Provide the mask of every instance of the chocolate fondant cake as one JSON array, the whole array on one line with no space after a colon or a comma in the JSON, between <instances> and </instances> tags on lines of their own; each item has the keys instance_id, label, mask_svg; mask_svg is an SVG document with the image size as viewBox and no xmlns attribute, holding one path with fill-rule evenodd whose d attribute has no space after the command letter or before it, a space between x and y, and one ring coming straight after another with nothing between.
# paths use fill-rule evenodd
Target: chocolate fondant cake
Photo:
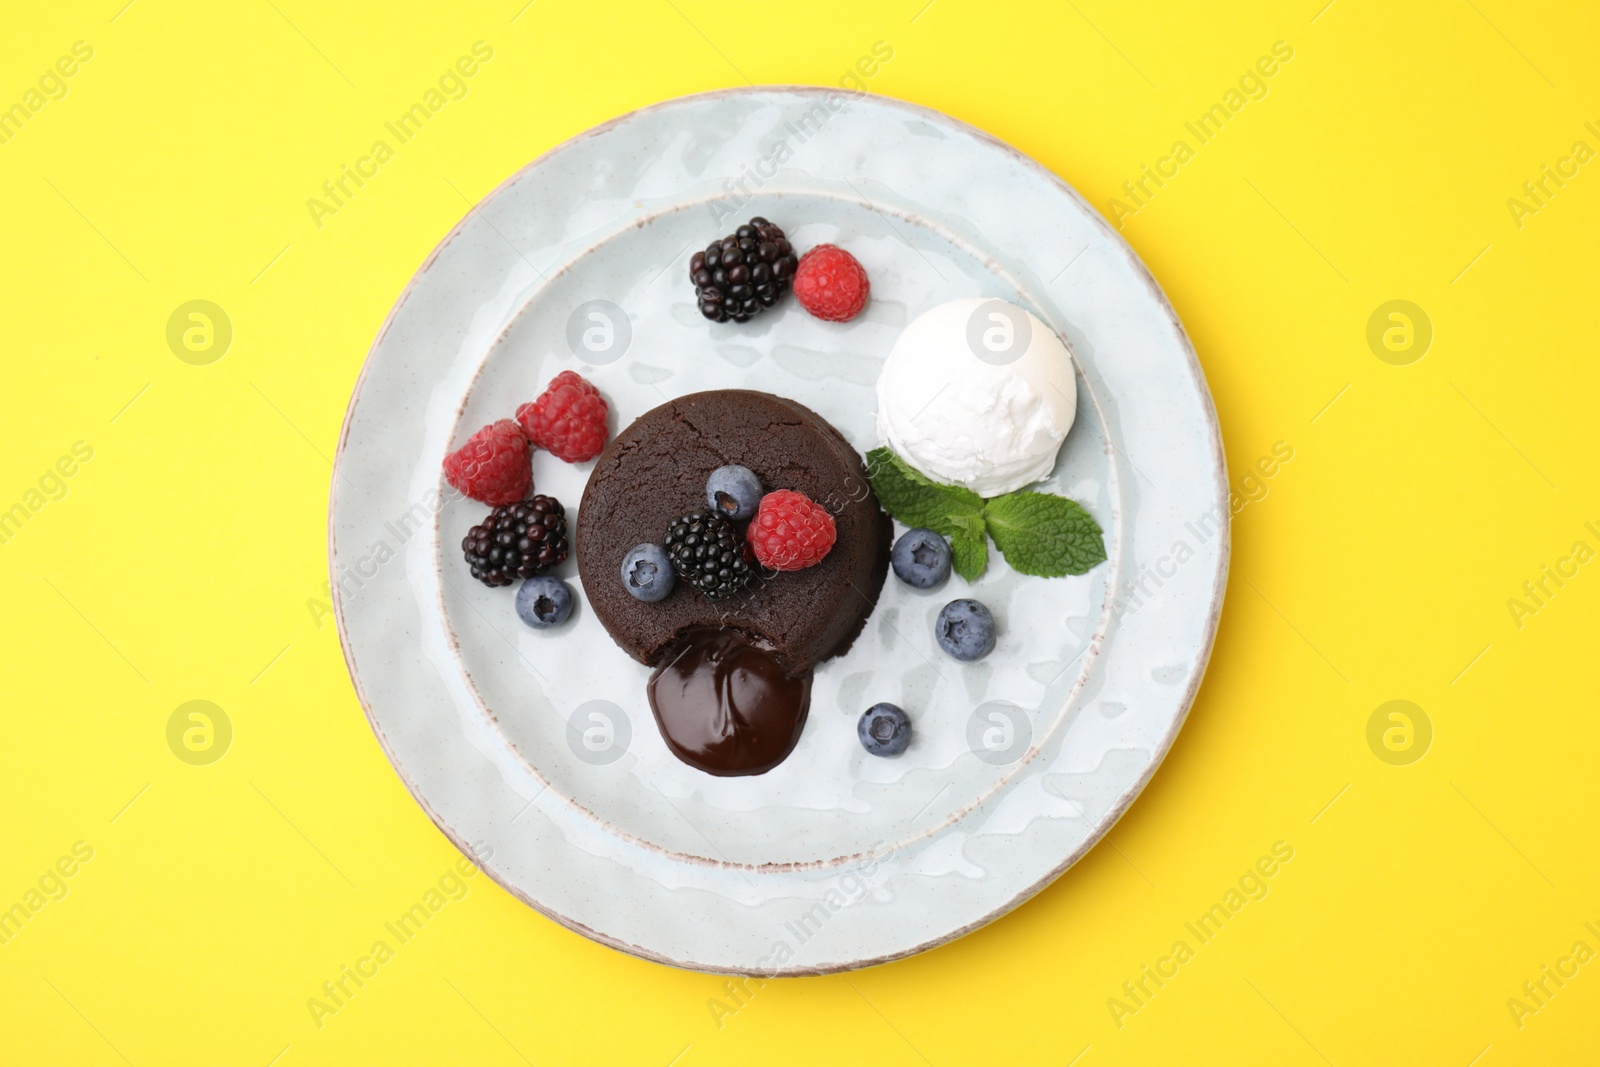
<instances>
[{"instance_id":1,"label":"chocolate fondant cake","mask_svg":"<svg viewBox=\"0 0 1600 1067\"><path fill-rule=\"evenodd\" d=\"M616 436L598 460L583 495L577 520L576 555L590 605L618 646L646 665L659 666L678 653L696 630L730 628L754 639L794 675L847 650L873 608L886 576L892 525L873 495L861 457L823 417L794 401L755 391L723 390L690 394L653 408ZM766 487L801 491L834 514L838 539L832 551L816 566L759 579L733 598L713 602L682 581L660 602L646 604L630 595L618 579L623 558L636 544L660 541L674 519L704 507L707 476L727 463L748 466Z\"/></svg>"}]
</instances>

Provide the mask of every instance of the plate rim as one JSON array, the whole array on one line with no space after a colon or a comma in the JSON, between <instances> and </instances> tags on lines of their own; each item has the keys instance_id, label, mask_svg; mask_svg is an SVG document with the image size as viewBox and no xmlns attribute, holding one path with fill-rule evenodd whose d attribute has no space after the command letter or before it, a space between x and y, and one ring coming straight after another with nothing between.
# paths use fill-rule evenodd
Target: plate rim
<instances>
[{"instance_id":1,"label":"plate rim","mask_svg":"<svg viewBox=\"0 0 1600 1067\"><path fill-rule=\"evenodd\" d=\"M1038 160L987 131L934 108L878 93L850 91L823 86L776 83L717 89L671 97L624 112L558 142L511 173L476 201L424 257L388 310L362 362L353 384L336 443L330 478L327 534L330 599L346 670L365 718L389 764L435 827L483 873L524 904L567 929L602 945L653 962L704 973L770 979L838 974L905 959L952 942L1009 914L1043 891L1105 839L1163 765L1196 700L1214 651L1231 565L1231 493L1219 419L1210 385L1185 327L1160 283L1122 235L1069 183ZM716 966L672 957L599 931L536 900L486 863L494 850L483 856L436 812L397 757L363 689L346 626L336 542L336 522L341 466L362 388L384 338L426 274L479 210L533 169L576 144L651 113L701 100L730 97L756 97L767 94L789 94L822 98L867 96L882 104L957 130L1019 162L1074 201L1141 279L1175 331L1202 401L1201 410L1219 477L1217 564L1195 669L1170 726L1155 747L1150 762L1116 804L1101 817L1079 845L1036 881L969 923L894 952L828 964L779 969Z\"/></svg>"}]
</instances>

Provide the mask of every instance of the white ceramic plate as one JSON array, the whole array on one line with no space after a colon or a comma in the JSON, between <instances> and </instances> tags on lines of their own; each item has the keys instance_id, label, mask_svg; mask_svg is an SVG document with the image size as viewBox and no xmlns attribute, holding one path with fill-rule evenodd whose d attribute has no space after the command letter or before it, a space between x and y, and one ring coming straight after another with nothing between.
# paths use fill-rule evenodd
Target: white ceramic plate
<instances>
[{"instance_id":1,"label":"white ceramic plate","mask_svg":"<svg viewBox=\"0 0 1600 1067\"><path fill-rule=\"evenodd\" d=\"M1174 740L1203 674L1216 626L1228 558L1228 491L1214 408L1190 345L1162 293L1128 247L1062 181L1017 152L940 114L879 98L808 89L765 89L692 96L626 115L554 149L495 190L446 237L400 297L364 365L340 440L331 504L330 552L341 638L360 699L389 758L439 828L513 893L566 926L630 953L695 969L775 975L830 972L903 957L976 929L1039 891L1094 844L1136 796ZM512 592L472 581L457 546L486 507L445 493L440 459L482 424L511 414L563 368L578 369L609 397L615 430L666 398L709 388L748 387L794 398L823 414L862 452L874 446L874 381L900 327L931 305L961 296L997 296L1026 305L1066 338L1078 361L1079 417L1046 488L1078 499L1104 527L1109 560L1082 578L1019 577L994 551L984 578L921 594L891 579L855 647L817 670L806 732L786 763L762 777L712 778L674 760L659 736L644 693L648 673L612 643L582 600L564 628L535 633L515 617ZM868 269L874 296L863 318L841 326L812 319L790 299L746 325L712 325L698 315L687 275L688 254L755 214L772 218L801 250L828 240L847 246ZM959 664L936 649L931 622L944 601L967 594L986 602L1001 626L997 650L978 664ZM909 709L916 741L899 760L866 756L854 735L860 711L884 699ZM575 509L591 464L572 466L535 454L535 486ZM578 586L573 560L559 573Z\"/></svg>"}]
</instances>

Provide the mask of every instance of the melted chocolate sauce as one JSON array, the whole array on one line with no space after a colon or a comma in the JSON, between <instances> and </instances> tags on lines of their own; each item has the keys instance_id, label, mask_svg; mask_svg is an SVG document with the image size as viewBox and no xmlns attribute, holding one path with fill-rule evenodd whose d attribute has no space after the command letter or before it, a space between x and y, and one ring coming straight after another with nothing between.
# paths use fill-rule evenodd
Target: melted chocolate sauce
<instances>
[{"instance_id":1,"label":"melted chocolate sauce","mask_svg":"<svg viewBox=\"0 0 1600 1067\"><path fill-rule=\"evenodd\" d=\"M664 741L676 756L693 767L720 777L765 773L782 762L797 744L807 717L812 676L809 670L791 678L772 654L733 630L710 629L694 632L671 660L655 671L648 684L649 700Z\"/></svg>"}]
</instances>

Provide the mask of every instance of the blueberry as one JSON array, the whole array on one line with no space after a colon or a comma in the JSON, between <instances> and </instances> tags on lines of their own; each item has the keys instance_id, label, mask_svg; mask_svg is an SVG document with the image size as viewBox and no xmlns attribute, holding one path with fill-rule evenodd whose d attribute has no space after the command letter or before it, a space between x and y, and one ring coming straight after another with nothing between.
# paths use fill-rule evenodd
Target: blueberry
<instances>
[{"instance_id":1,"label":"blueberry","mask_svg":"<svg viewBox=\"0 0 1600 1067\"><path fill-rule=\"evenodd\" d=\"M957 599L947 604L940 612L935 625L936 638L941 648L953 658L963 661L973 661L983 658L991 652L996 643L996 628L992 614L982 603L971 599Z\"/></svg>"},{"instance_id":2,"label":"blueberry","mask_svg":"<svg viewBox=\"0 0 1600 1067\"><path fill-rule=\"evenodd\" d=\"M872 755L883 757L895 757L903 753L910 743L912 728L909 718L901 708L891 703L878 703L865 711L858 721L858 736L865 750Z\"/></svg>"},{"instance_id":3,"label":"blueberry","mask_svg":"<svg viewBox=\"0 0 1600 1067\"><path fill-rule=\"evenodd\" d=\"M903 582L919 590L932 588L947 580L951 569L951 550L943 537L928 528L913 528L899 538L894 544L891 555L891 562L895 575Z\"/></svg>"},{"instance_id":4,"label":"blueberry","mask_svg":"<svg viewBox=\"0 0 1600 1067\"><path fill-rule=\"evenodd\" d=\"M573 595L571 589L564 581L548 575L526 579L518 590L515 600L516 610L521 619L529 626L538 629L550 628L561 624L570 616L573 605Z\"/></svg>"},{"instance_id":5,"label":"blueberry","mask_svg":"<svg viewBox=\"0 0 1600 1067\"><path fill-rule=\"evenodd\" d=\"M622 583L628 592L637 599L646 602L660 601L672 591L676 578L671 562L662 546L651 543L641 543L630 550L624 558L620 571Z\"/></svg>"},{"instance_id":6,"label":"blueberry","mask_svg":"<svg viewBox=\"0 0 1600 1067\"><path fill-rule=\"evenodd\" d=\"M714 470L707 481L706 498L709 506L730 520L744 521L754 517L765 491L757 477L749 468L738 465L725 465Z\"/></svg>"}]
</instances>

